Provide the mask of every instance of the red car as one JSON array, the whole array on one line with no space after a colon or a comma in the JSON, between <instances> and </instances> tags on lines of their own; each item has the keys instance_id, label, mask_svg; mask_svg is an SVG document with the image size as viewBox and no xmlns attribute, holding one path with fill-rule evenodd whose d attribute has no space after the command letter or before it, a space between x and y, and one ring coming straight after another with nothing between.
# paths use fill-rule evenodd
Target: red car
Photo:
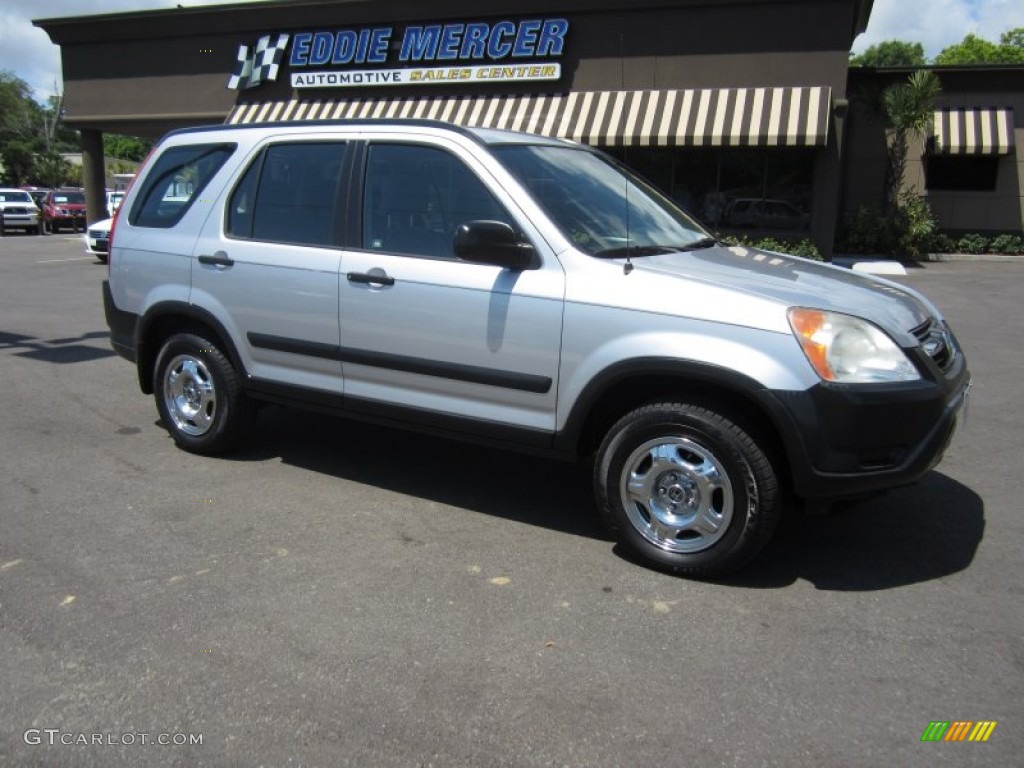
<instances>
[{"instance_id":1,"label":"red car","mask_svg":"<svg viewBox=\"0 0 1024 768\"><path fill-rule=\"evenodd\" d=\"M85 229L86 221L86 206L84 194L78 190L63 190L59 189L49 192L42 204L42 209L45 232L56 233L63 227L69 227L75 232Z\"/></svg>"}]
</instances>

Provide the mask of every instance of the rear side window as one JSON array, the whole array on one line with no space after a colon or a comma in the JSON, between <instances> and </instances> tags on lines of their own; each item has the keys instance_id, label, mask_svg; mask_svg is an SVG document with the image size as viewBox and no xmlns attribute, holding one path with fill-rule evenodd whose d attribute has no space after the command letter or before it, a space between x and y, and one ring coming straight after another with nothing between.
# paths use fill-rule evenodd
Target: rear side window
<instances>
[{"instance_id":1,"label":"rear side window","mask_svg":"<svg viewBox=\"0 0 1024 768\"><path fill-rule=\"evenodd\" d=\"M166 228L174 226L198 198L210 180L236 148L234 144L176 146L166 150L156 159L130 212L129 221L132 225L145 227Z\"/></svg>"},{"instance_id":2,"label":"rear side window","mask_svg":"<svg viewBox=\"0 0 1024 768\"><path fill-rule=\"evenodd\" d=\"M332 245L338 243L337 226L338 212L343 209L338 203L339 187L347 146L344 142L307 142L274 145L267 148L248 169L232 194L227 213L226 231L229 236L263 241L316 246Z\"/></svg>"}]
</instances>

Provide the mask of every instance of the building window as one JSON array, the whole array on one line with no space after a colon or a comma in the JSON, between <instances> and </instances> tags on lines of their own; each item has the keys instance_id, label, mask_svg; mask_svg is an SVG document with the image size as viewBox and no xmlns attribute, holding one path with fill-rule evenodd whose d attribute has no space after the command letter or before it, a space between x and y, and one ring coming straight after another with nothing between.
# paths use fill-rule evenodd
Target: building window
<instances>
[{"instance_id":1,"label":"building window","mask_svg":"<svg viewBox=\"0 0 1024 768\"><path fill-rule=\"evenodd\" d=\"M712 229L753 235L806 233L810 226L813 189L814 150L769 148L678 149L657 149L641 150L629 148L622 152L624 162L668 195L679 205Z\"/></svg>"},{"instance_id":2,"label":"building window","mask_svg":"<svg viewBox=\"0 0 1024 768\"><path fill-rule=\"evenodd\" d=\"M926 189L930 191L995 191L997 183L999 156L995 155L965 156L927 155L925 161Z\"/></svg>"}]
</instances>

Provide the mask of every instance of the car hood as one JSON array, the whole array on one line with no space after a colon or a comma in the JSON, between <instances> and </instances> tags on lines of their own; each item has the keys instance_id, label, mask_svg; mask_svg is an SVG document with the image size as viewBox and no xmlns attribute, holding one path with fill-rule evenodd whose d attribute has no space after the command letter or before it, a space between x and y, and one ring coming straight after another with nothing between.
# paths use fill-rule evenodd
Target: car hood
<instances>
[{"instance_id":1,"label":"car hood","mask_svg":"<svg viewBox=\"0 0 1024 768\"><path fill-rule=\"evenodd\" d=\"M917 292L894 283L846 269L783 254L742 247L720 246L703 250L644 257L632 260L636 271L689 279L711 284L789 306L800 306L839 312L866 318L893 334L901 336L928 321L935 311Z\"/></svg>"}]
</instances>

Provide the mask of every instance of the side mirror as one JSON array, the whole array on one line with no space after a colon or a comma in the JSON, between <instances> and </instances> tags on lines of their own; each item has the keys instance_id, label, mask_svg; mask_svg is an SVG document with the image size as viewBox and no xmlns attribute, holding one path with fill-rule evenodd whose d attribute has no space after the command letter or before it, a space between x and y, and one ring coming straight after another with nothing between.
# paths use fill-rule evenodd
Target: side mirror
<instances>
[{"instance_id":1,"label":"side mirror","mask_svg":"<svg viewBox=\"0 0 1024 768\"><path fill-rule=\"evenodd\" d=\"M478 220L460 224L454 237L454 252L459 259L469 262L498 266L512 270L536 269L538 266L536 252L532 245L523 241L508 224L496 221Z\"/></svg>"}]
</instances>

